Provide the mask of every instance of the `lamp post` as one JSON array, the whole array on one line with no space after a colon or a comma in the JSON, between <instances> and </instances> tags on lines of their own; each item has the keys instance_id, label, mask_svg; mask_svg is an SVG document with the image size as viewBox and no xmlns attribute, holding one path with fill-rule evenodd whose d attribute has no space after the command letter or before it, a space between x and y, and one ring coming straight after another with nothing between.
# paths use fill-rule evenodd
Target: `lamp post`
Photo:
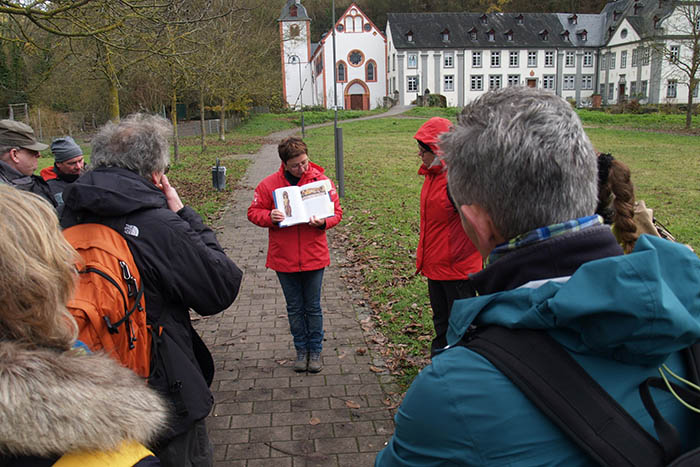
<instances>
[{"instance_id":1,"label":"lamp post","mask_svg":"<svg viewBox=\"0 0 700 467\"><path fill-rule=\"evenodd\" d=\"M299 84L300 88L299 95L301 114L301 122L302 138L305 137L304 115L303 108L303 84L302 77L301 62L300 58L296 55L290 55L288 61L289 64L294 64L294 63L298 64L299 74Z\"/></svg>"},{"instance_id":2,"label":"lamp post","mask_svg":"<svg viewBox=\"0 0 700 467\"><path fill-rule=\"evenodd\" d=\"M342 128L338 128L338 122L337 118L338 114L337 77L336 42L336 30L335 1L332 0L332 35L333 57L333 72L334 102L334 135L335 163L336 175L338 183L338 193L340 198L344 198L344 172L343 155Z\"/></svg>"}]
</instances>

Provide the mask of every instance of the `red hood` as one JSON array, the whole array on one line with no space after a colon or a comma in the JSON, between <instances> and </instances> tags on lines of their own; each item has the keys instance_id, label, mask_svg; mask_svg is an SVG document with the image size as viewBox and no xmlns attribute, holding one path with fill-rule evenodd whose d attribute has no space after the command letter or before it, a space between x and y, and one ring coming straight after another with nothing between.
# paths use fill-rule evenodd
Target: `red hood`
<instances>
[{"instance_id":1,"label":"red hood","mask_svg":"<svg viewBox=\"0 0 700 467\"><path fill-rule=\"evenodd\" d=\"M434 154L439 155L441 154L439 147L439 136L444 133L449 131L453 125L450 120L440 117L432 117L422 125L414 136L415 139L428 145Z\"/></svg>"}]
</instances>

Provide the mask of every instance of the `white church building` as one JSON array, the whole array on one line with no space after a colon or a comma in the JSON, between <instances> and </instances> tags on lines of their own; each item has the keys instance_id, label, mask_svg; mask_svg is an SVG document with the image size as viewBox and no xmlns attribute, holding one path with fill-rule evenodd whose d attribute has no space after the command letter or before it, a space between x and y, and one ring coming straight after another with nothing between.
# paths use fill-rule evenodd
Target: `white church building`
<instances>
[{"instance_id":1,"label":"white church building","mask_svg":"<svg viewBox=\"0 0 700 467\"><path fill-rule=\"evenodd\" d=\"M444 95L448 106L461 107L490 89L518 85L547 89L580 105L590 105L594 95L600 95L603 104L613 104L632 97L649 104L686 103L689 91L688 76L680 72L674 61L690 61L692 38L700 33L700 17L693 25L682 16L681 9L700 2L667 0L618 0L607 4L600 14L539 13L389 13L384 35L353 2L335 24L337 80L336 85L338 108L369 110L381 105L386 95L400 104L408 104L427 91ZM309 36L310 19L299 0L288 0L279 19L280 27L284 94L290 109L310 104L334 108L332 29L314 44ZM696 86L693 98L697 97L700 86Z\"/></svg>"},{"instance_id":2,"label":"white church building","mask_svg":"<svg viewBox=\"0 0 700 467\"><path fill-rule=\"evenodd\" d=\"M316 43L311 43L310 30L310 18L299 0L288 0L279 19L280 28L283 83L283 92L289 108L299 108L303 106L321 106L332 109L337 99L338 108L357 110L369 110L383 105L383 99L386 94L386 37L353 2L335 23L335 61L337 68L337 77L334 90L334 59L332 30L327 33Z\"/></svg>"}]
</instances>

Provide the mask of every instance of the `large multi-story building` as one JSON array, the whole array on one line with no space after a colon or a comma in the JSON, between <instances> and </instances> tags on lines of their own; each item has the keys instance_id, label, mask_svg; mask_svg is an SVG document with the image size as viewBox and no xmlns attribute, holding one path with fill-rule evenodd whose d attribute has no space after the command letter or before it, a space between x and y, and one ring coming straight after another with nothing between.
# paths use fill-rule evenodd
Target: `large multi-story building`
<instances>
[{"instance_id":1,"label":"large multi-story building","mask_svg":"<svg viewBox=\"0 0 700 467\"><path fill-rule=\"evenodd\" d=\"M342 88L343 99L337 102L346 108L372 108L379 104L384 93L404 105L429 92L445 95L449 106L462 106L489 89L518 85L548 89L581 105L590 105L593 95L600 94L603 104L613 104L632 97L648 103L687 103L689 76L680 71L678 62L690 62L693 50L688 39L700 31L700 20L688 18L682 9L697 9L700 2L669 0L620 0L607 4L600 14L540 13L389 13L385 37L353 3L335 25L339 45L336 63L338 67L338 86ZM322 62L322 68L317 66L312 78L317 104L332 107L327 91L332 89L332 73L326 74L330 67L327 35L317 47L311 49L312 60ZM373 61L376 81L374 88L367 86L368 71L361 67ZM359 107L360 97L353 97L350 82L366 96ZM287 81L292 71L287 63L284 73ZM347 34L349 24L353 27L354 37ZM288 0L287 9L291 4L301 6L298 1ZM283 60L286 40L283 35ZM288 94L290 107L295 104Z\"/></svg>"}]
</instances>

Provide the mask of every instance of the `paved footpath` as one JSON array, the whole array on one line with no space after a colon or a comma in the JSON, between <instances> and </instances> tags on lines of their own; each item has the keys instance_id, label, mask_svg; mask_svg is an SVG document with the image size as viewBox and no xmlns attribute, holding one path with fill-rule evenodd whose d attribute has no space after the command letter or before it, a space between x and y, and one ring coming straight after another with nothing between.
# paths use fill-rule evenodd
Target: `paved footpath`
<instances>
[{"instance_id":1,"label":"paved footpath","mask_svg":"<svg viewBox=\"0 0 700 467\"><path fill-rule=\"evenodd\" d=\"M251 156L253 162L236 190L219 228L218 239L228 254L244 272L240 293L233 305L217 316L197 319L195 325L212 352L217 369L212 388L215 398L214 408L207 421L214 448L216 466L248 467L261 466L299 467L304 466L372 466L377 453L393 433L393 411L388 408L384 391L391 388L391 377L373 372L380 363L374 359L371 342L361 326L363 308L354 304L353 291L348 289L341 278L340 267L344 260L343 250L333 243L333 228L329 232L332 265L325 271L322 298L325 331L322 372L318 374L295 373L292 368L295 353L287 319L285 301L275 273L266 269L267 231L250 223L246 216L256 184L280 166L276 145L282 137L297 133L298 129L272 134L258 153ZM394 109L388 114L395 114L406 109Z\"/></svg>"}]
</instances>

